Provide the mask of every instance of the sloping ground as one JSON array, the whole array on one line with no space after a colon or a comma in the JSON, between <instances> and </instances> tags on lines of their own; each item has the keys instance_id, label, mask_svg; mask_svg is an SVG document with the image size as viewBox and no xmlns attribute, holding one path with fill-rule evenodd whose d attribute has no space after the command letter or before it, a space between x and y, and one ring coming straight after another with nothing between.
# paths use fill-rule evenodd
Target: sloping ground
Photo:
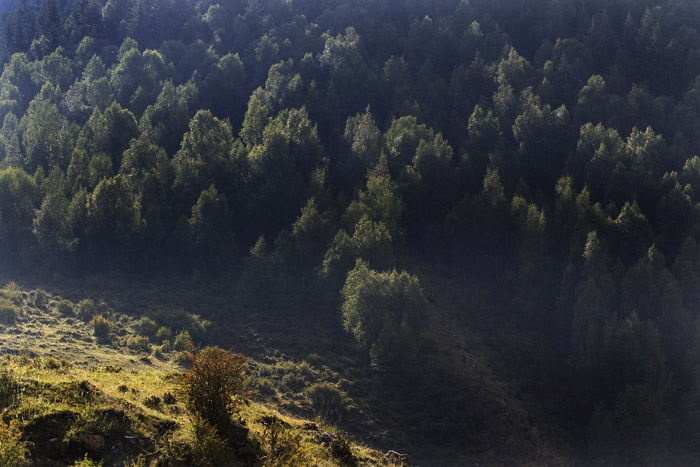
<instances>
[{"instance_id":1,"label":"sloping ground","mask_svg":"<svg viewBox=\"0 0 700 467\"><path fill-rule=\"evenodd\" d=\"M107 465L119 465L143 455L152 460L177 452L198 449L208 450L196 438L197 423L188 413L179 398L178 376L184 369L176 362L178 355L176 351L150 352L129 350L123 344L140 326L134 317L109 309L104 314L114 322L113 334L99 341L93 336L93 327L67 312L66 304L78 306L50 293L45 305L36 308L33 303L33 293L14 284L0 291L0 298L12 302L19 312L14 323L0 324L0 411L4 422L18 421L23 441L28 445L33 466L65 466L85 456L96 460L104 459ZM280 413L271 405L254 401L244 409L241 418L250 431L247 444L236 451L239 458L247 459L250 465L259 465L266 459L290 452L296 464L325 466L348 465L348 458L357 465L388 465L384 454L353 442L334 427L319 420L312 422L307 419ZM65 306L59 312L59 302Z\"/></svg>"},{"instance_id":2,"label":"sloping ground","mask_svg":"<svg viewBox=\"0 0 700 467\"><path fill-rule=\"evenodd\" d=\"M408 268L419 275L431 306L431 324L423 351L423 367L410 376L378 375L370 369L366 356L340 328L337 306L333 301L318 300L313 290L281 286L260 295L234 287L222 279L218 282L191 280L130 281L111 278L39 283L49 291L49 303L43 311L32 307L30 289L39 285L31 280L22 283L22 316L14 326L4 327L0 335L0 349L4 353L65 359L81 372L92 368L94 378L71 375L75 381L85 380L117 402L143 406L144 397L162 396L166 390L174 391L171 375L181 369L172 362L175 352L156 355L130 350L123 343L138 332L138 318L151 315L159 325L166 325L159 310L185 309L212 322L198 339L204 343L232 347L250 357L259 402L301 420L313 418L333 431L341 429L373 447L410 453L415 465L430 466L483 465L522 465L525 461L541 465L560 465L560 453L552 447L562 435L553 431L524 389L527 377L514 355L533 355L536 340L498 318L498 311L504 304L497 290L455 271L442 271L416 263ZM92 334L92 326L73 316L62 315L56 308L60 301L67 298L73 306L88 296L103 304L115 325L109 344L98 344ZM176 416L166 406L162 413L145 406L144 413L170 420ZM146 428L138 435L153 440L161 436L156 428ZM105 388L100 381L109 377L115 387L126 384L128 392ZM133 381L116 383L119 378L133 375ZM118 373L109 373L109 367L125 368ZM143 386L136 383L142 375L148 375ZM152 427L163 421L152 421Z\"/></svg>"}]
</instances>

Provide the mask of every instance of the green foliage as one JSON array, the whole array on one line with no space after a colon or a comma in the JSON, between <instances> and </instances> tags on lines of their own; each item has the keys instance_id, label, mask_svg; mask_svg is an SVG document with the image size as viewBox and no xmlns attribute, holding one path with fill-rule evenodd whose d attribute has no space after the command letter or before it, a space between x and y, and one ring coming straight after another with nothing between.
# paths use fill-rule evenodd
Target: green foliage
<instances>
[{"instance_id":1,"label":"green foliage","mask_svg":"<svg viewBox=\"0 0 700 467\"><path fill-rule=\"evenodd\" d=\"M335 386L329 383L317 383L305 389L305 394L310 404L316 415L332 422L338 421L342 416L345 411L345 400L347 396Z\"/></svg>"},{"instance_id":2,"label":"green foliage","mask_svg":"<svg viewBox=\"0 0 700 467\"><path fill-rule=\"evenodd\" d=\"M87 298L82 300L78 304L78 310L77 314L79 319L83 321L88 322L92 320L94 316L98 314L99 312L97 305L93 299Z\"/></svg>"},{"instance_id":3,"label":"green foliage","mask_svg":"<svg viewBox=\"0 0 700 467\"><path fill-rule=\"evenodd\" d=\"M263 449L265 453L265 467L279 466L282 467L291 467L299 465L306 465L309 460L309 454L302 444L300 435L292 429L284 422L278 418L274 417L267 417L263 422L264 426L263 437Z\"/></svg>"},{"instance_id":4,"label":"green foliage","mask_svg":"<svg viewBox=\"0 0 700 467\"><path fill-rule=\"evenodd\" d=\"M73 315L74 311L73 304L70 302L66 300L60 300L56 305L56 309L60 314L68 316Z\"/></svg>"},{"instance_id":5,"label":"green foliage","mask_svg":"<svg viewBox=\"0 0 700 467\"><path fill-rule=\"evenodd\" d=\"M9 325L14 325L19 317L19 309L13 304L7 301L0 301L0 324Z\"/></svg>"},{"instance_id":6,"label":"green foliage","mask_svg":"<svg viewBox=\"0 0 700 467\"><path fill-rule=\"evenodd\" d=\"M330 446L331 455L344 467L354 467L358 465L358 461L351 449L352 439L349 435L342 432L336 432L336 438L331 441Z\"/></svg>"},{"instance_id":7,"label":"green foliage","mask_svg":"<svg viewBox=\"0 0 700 467\"><path fill-rule=\"evenodd\" d=\"M5 298L9 300L16 305L20 305L23 300L22 290L18 284L14 282L8 282L0 291L0 295Z\"/></svg>"},{"instance_id":8,"label":"green foliage","mask_svg":"<svg viewBox=\"0 0 700 467\"><path fill-rule=\"evenodd\" d=\"M409 369L418 359L418 346L420 335L426 327L428 306L418 279L405 272L379 272L369 269L365 262L358 259L354 269L349 272L341 293L343 298L342 311L344 328L369 352L373 367L383 370L400 369Z\"/></svg>"},{"instance_id":9,"label":"green foliage","mask_svg":"<svg viewBox=\"0 0 700 467\"><path fill-rule=\"evenodd\" d=\"M134 327L136 332L141 335L150 338L155 338L157 332L159 328L158 324L152 319L148 317L142 317L135 323Z\"/></svg>"},{"instance_id":10,"label":"green foliage","mask_svg":"<svg viewBox=\"0 0 700 467\"><path fill-rule=\"evenodd\" d=\"M177 351L182 351L193 352L195 348L194 343L188 331L184 330L177 333L174 339L173 345L173 349Z\"/></svg>"},{"instance_id":11,"label":"green foliage","mask_svg":"<svg viewBox=\"0 0 700 467\"><path fill-rule=\"evenodd\" d=\"M93 326L93 331L95 336L99 339L106 339L112 331L114 326L113 322L99 314L92 316L91 323Z\"/></svg>"},{"instance_id":12,"label":"green foliage","mask_svg":"<svg viewBox=\"0 0 700 467\"><path fill-rule=\"evenodd\" d=\"M127 348L133 351L137 352L141 352L150 353L151 349L150 339L147 337L138 335L127 338L126 343Z\"/></svg>"},{"instance_id":13,"label":"green foliage","mask_svg":"<svg viewBox=\"0 0 700 467\"><path fill-rule=\"evenodd\" d=\"M82 457L84 458L79 460L72 464L71 465L70 467L101 467L104 465L104 461L100 460L102 461L97 462L88 457L87 453Z\"/></svg>"},{"instance_id":14,"label":"green foliage","mask_svg":"<svg viewBox=\"0 0 700 467\"><path fill-rule=\"evenodd\" d=\"M0 412L11 406L16 402L20 387L12 373L3 370L0 374Z\"/></svg>"},{"instance_id":15,"label":"green foliage","mask_svg":"<svg viewBox=\"0 0 700 467\"><path fill-rule=\"evenodd\" d=\"M49 297L46 292L42 289L37 289L33 291L31 296L32 304L33 305L41 310L45 309L49 302Z\"/></svg>"},{"instance_id":16,"label":"green foliage","mask_svg":"<svg viewBox=\"0 0 700 467\"><path fill-rule=\"evenodd\" d=\"M19 428L19 423L15 420L10 421L9 424L4 421L0 420L0 465L7 467L24 467L30 465L28 458L29 452L27 441L21 441L22 434Z\"/></svg>"},{"instance_id":17,"label":"green foliage","mask_svg":"<svg viewBox=\"0 0 700 467\"><path fill-rule=\"evenodd\" d=\"M169 343L172 338L172 332L170 328L161 326L162 327L159 327L155 334L155 341L158 342L168 341Z\"/></svg>"},{"instance_id":18,"label":"green foliage","mask_svg":"<svg viewBox=\"0 0 700 467\"><path fill-rule=\"evenodd\" d=\"M188 466L195 464L205 467L215 467L223 465L231 459L232 455L231 449L228 442L221 436L216 427L205 420L201 418L195 418L192 424L191 431L191 438L185 450L183 458Z\"/></svg>"}]
</instances>

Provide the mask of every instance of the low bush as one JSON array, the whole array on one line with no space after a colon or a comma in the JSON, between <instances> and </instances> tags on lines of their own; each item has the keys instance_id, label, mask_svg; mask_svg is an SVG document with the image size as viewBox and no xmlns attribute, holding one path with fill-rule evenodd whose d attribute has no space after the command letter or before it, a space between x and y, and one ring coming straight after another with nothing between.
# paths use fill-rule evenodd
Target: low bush
<instances>
[{"instance_id":1,"label":"low bush","mask_svg":"<svg viewBox=\"0 0 700 467\"><path fill-rule=\"evenodd\" d=\"M155 395L153 395L146 398L143 403L146 407L148 407L152 409L156 409L160 408L162 401L160 397Z\"/></svg>"},{"instance_id":2,"label":"low bush","mask_svg":"<svg viewBox=\"0 0 700 467\"><path fill-rule=\"evenodd\" d=\"M33 305L37 308L41 309L45 309L48 303L48 295L43 289L37 289L33 291L31 298Z\"/></svg>"},{"instance_id":3,"label":"low bush","mask_svg":"<svg viewBox=\"0 0 700 467\"><path fill-rule=\"evenodd\" d=\"M0 375L0 414L5 408L9 407L15 403L19 388L16 380L10 373L3 371Z\"/></svg>"},{"instance_id":4,"label":"low bush","mask_svg":"<svg viewBox=\"0 0 700 467\"><path fill-rule=\"evenodd\" d=\"M198 315L190 313L183 309L177 308L173 309L162 309L155 313L155 320L162 325L176 331L186 331L197 340L205 339L207 330L211 324L209 321L203 319Z\"/></svg>"},{"instance_id":5,"label":"low bush","mask_svg":"<svg viewBox=\"0 0 700 467\"><path fill-rule=\"evenodd\" d=\"M78 304L78 317L85 322L89 322L93 317L99 313L98 308L94 300L88 298L81 300Z\"/></svg>"},{"instance_id":6,"label":"low bush","mask_svg":"<svg viewBox=\"0 0 700 467\"><path fill-rule=\"evenodd\" d=\"M325 382L314 384L304 392L310 404L316 415L332 422L337 421L341 416L345 409L345 403L346 395L332 384Z\"/></svg>"},{"instance_id":7,"label":"low bush","mask_svg":"<svg viewBox=\"0 0 700 467\"><path fill-rule=\"evenodd\" d=\"M352 440L348 435L342 432L338 432L336 438L331 441L330 446L331 455L344 467L353 467L357 466L357 459L351 450Z\"/></svg>"},{"instance_id":8,"label":"low bush","mask_svg":"<svg viewBox=\"0 0 700 467\"><path fill-rule=\"evenodd\" d=\"M195 348L194 343L188 331L180 331L175 337L173 344L173 349L177 351L182 351L193 352Z\"/></svg>"},{"instance_id":9,"label":"low bush","mask_svg":"<svg viewBox=\"0 0 700 467\"><path fill-rule=\"evenodd\" d=\"M0 324L11 325L15 324L15 323L19 317L19 310L17 306L6 300L2 300L4 301L0 301Z\"/></svg>"},{"instance_id":10,"label":"low bush","mask_svg":"<svg viewBox=\"0 0 700 467\"><path fill-rule=\"evenodd\" d=\"M69 301L65 300L60 300L57 304L57 311L63 315L73 315L74 311L73 306Z\"/></svg>"},{"instance_id":11,"label":"low bush","mask_svg":"<svg viewBox=\"0 0 700 467\"><path fill-rule=\"evenodd\" d=\"M22 292L18 284L14 282L9 282L0 290L0 294L6 298L12 301L14 304L19 305L22 303L23 299Z\"/></svg>"},{"instance_id":12,"label":"low bush","mask_svg":"<svg viewBox=\"0 0 700 467\"><path fill-rule=\"evenodd\" d=\"M100 339L106 339L111 332L114 326L113 322L103 316L98 314L93 317L91 322L93 326L95 336Z\"/></svg>"},{"instance_id":13,"label":"low bush","mask_svg":"<svg viewBox=\"0 0 700 467\"><path fill-rule=\"evenodd\" d=\"M284 422L276 417L267 417L263 422L264 427L263 434L263 450L265 451L266 465L278 467L293 467L303 465L309 465L310 458L308 450L302 443L301 436Z\"/></svg>"},{"instance_id":14,"label":"low bush","mask_svg":"<svg viewBox=\"0 0 700 467\"><path fill-rule=\"evenodd\" d=\"M76 461L73 465L72 463L71 467L102 467L103 465L103 460L98 463L94 461L88 457L87 453L86 453L83 459Z\"/></svg>"},{"instance_id":15,"label":"low bush","mask_svg":"<svg viewBox=\"0 0 700 467\"><path fill-rule=\"evenodd\" d=\"M151 347L150 340L146 337L137 335L127 339L126 344L127 348L133 351L147 352L151 352Z\"/></svg>"},{"instance_id":16,"label":"low bush","mask_svg":"<svg viewBox=\"0 0 700 467\"><path fill-rule=\"evenodd\" d=\"M169 342L172 338L172 332L170 328L166 327L161 327L156 331L155 336L155 342L162 342L166 340Z\"/></svg>"},{"instance_id":17,"label":"low bush","mask_svg":"<svg viewBox=\"0 0 700 467\"><path fill-rule=\"evenodd\" d=\"M8 425L0 419L0 465L4 467L25 467L30 465L27 459L29 452L27 442L21 440L22 434L19 428L19 423L15 420L10 421Z\"/></svg>"},{"instance_id":18,"label":"low bush","mask_svg":"<svg viewBox=\"0 0 700 467\"><path fill-rule=\"evenodd\" d=\"M154 338L159 328L156 322L152 319L148 317L143 317L137 321L134 327L138 334L145 336L149 338Z\"/></svg>"}]
</instances>

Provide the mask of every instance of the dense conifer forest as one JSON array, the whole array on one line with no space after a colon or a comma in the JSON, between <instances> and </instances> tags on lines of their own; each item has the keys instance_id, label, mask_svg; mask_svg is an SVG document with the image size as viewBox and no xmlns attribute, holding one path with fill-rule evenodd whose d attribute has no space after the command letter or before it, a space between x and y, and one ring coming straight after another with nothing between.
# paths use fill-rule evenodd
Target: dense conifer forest
<instances>
[{"instance_id":1,"label":"dense conifer forest","mask_svg":"<svg viewBox=\"0 0 700 467\"><path fill-rule=\"evenodd\" d=\"M1 3L0 58L0 264L9 278L97 277L147 283L154 278L213 285L246 303L255 318L294 323L296 309L354 349L352 368L371 382L356 392L358 399L373 391L371 407L404 412L380 435L354 430L357 437L385 450L396 444L412 449L419 465L466 465L464 459L489 465L699 465L700 454L700 1L682 0L21 0ZM461 365L444 356L463 341L489 355L486 374L465 350ZM338 418L338 424L351 432L363 414ZM311 327L288 332L310 342L318 338ZM226 347L240 343L218 335L216 343ZM233 320L221 309L208 319Z\"/></svg>"}]
</instances>

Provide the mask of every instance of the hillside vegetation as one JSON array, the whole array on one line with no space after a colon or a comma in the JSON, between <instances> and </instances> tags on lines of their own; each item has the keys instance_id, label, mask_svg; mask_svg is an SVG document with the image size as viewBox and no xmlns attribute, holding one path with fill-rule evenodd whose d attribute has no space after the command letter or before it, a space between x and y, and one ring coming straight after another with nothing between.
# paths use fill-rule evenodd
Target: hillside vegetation
<instances>
[{"instance_id":1,"label":"hillside vegetation","mask_svg":"<svg viewBox=\"0 0 700 467\"><path fill-rule=\"evenodd\" d=\"M13 356L11 380L46 380L49 393L60 394L54 374L24 377L53 365L93 387L103 409L112 401L99 373L104 366L124 368L115 379L136 370L147 381L183 371L182 349L233 348L249 357L250 385L255 390L250 435L239 445L213 415L198 439L228 439L235 461L269 464L263 441L273 426L285 433L296 424L267 421L266 430L256 431L257 410L279 411L289 417L316 418L377 449L406 451L420 465L511 464L694 465L700 457L700 246L700 3L689 0L513 0L494 2L483 0L250 0L20 0L7 6L0 30L0 271L6 284L0 299L0 348ZM157 425L171 419L183 434L189 425L171 413L133 410L128 431L149 439L141 454L162 451L169 438ZM33 418L22 417L22 396L2 415L4 435L29 442ZM325 463L338 460L296 428L288 434ZM379 458L360 453L357 462Z\"/></svg>"}]
</instances>

